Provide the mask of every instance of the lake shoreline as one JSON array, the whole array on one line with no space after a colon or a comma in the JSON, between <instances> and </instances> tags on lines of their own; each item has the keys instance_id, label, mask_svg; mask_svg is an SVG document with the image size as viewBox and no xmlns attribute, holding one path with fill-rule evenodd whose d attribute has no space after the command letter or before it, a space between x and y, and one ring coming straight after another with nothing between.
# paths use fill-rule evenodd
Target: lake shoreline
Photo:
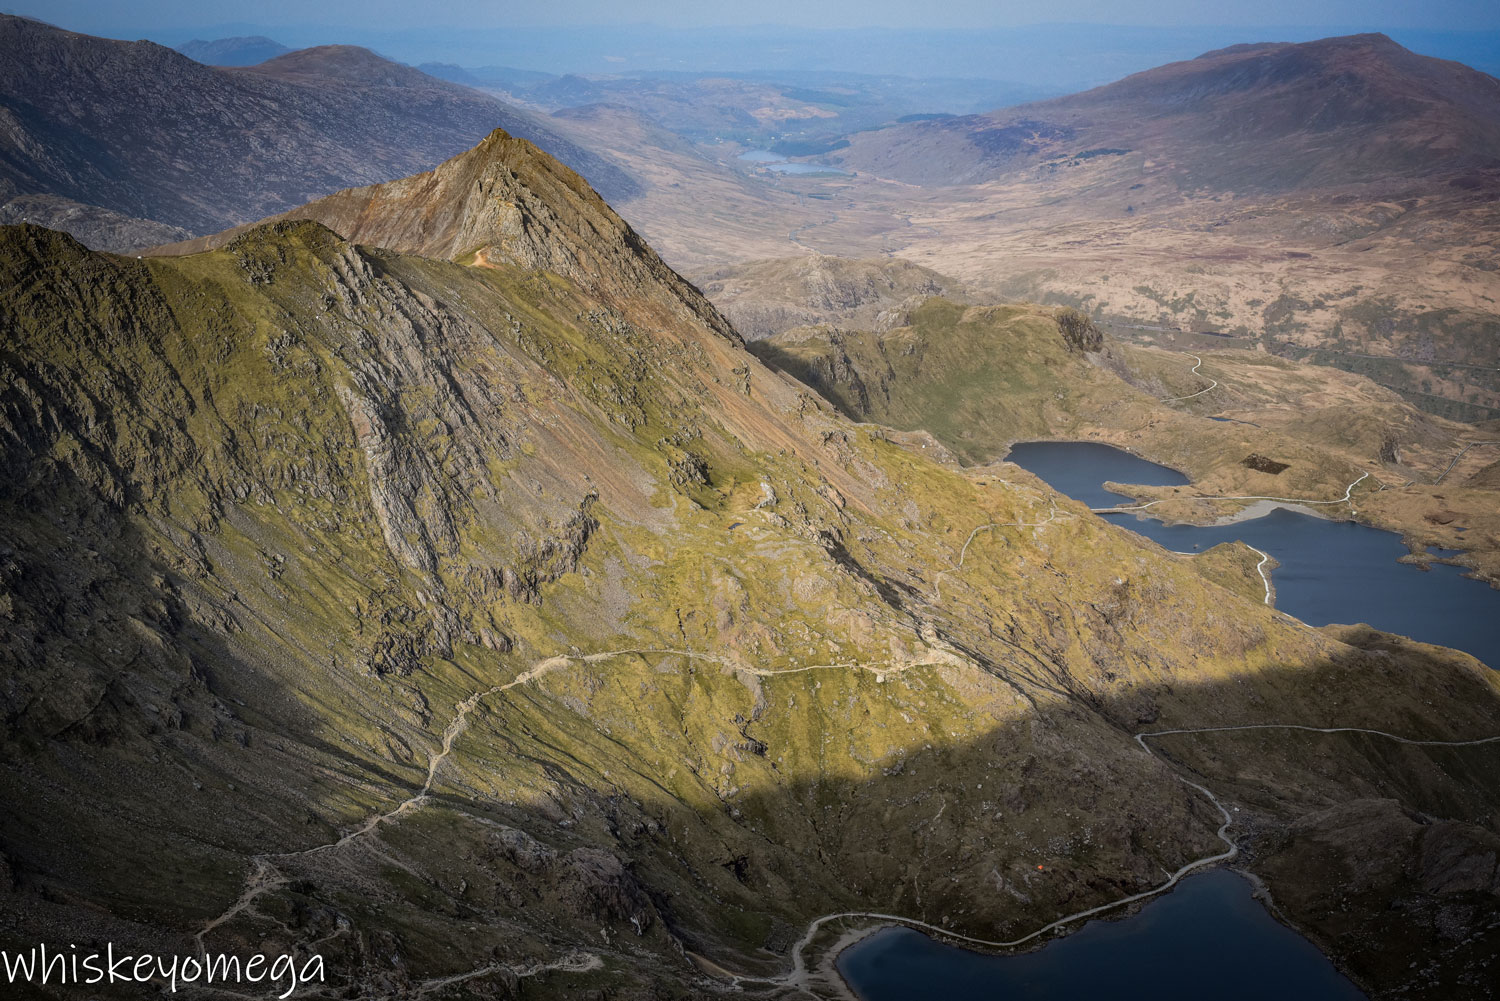
<instances>
[{"instance_id":1,"label":"lake shoreline","mask_svg":"<svg viewBox=\"0 0 1500 1001\"><path fill-rule=\"evenodd\" d=\"M1134 903L1109 917L1097 917L1037 943L1034 948L992 951L946 942L941 934L893 922L872 928L818 963L832 965L859 1001L885 1001L938 994L960 1001L1001 996L1053 998L1090 996L1110 982L1115 997L1196 997L1201 986L1192 970L1183 971L1179 984L1162 986L1131 974L1129 964L1151 966L1150 950L1174 954L1182 934L1213 940L1215 923L1234 927L1241 952L1237 959L1240 979L1262 977L1271 990L1290 964L1297 972L1280 987L1315 988L1319 997L1337 997L1355 1001L1369 998L1363 989L1299 929L1272 912L1261 879L1239 867L1219 865L1191 875L1167 893ZM1224 962L1216 950L1200 949L1190 959L1212 968ZM1257 958L1268 948L1281 951L1283 964L1262 964ZM1037 985L1051 983L1051 993L1034 994ZM875 939L875 932L896 929L903 932ZM1119 984L1121 959L1126 969Z\"/></svg>"},{"instance_id":2,"label":"lake shoreline","mask_svg":"<svg viewBox=\"0 0 1500 1001\"><path fill-rule=\"evenodd\" d=\"M1245 505L1239 509L1201 522L1160 518L1164 508L1176 516L1184 510L1178 496L1136 503L1118 501L1130 487L1190 487L1187 474L1104 442L1056 440L1014 443L1005 460L1030 472L1057 492L1088 506L1094 513L1175 553L1199 553L1225 542L1242 542L1277 561L1271 580L1277 609L1316 628L1335 623L1364 622L1382 631L1465 652L1500 671L1500 637L1485 626L1500 613L1498 590L1451 550L1413 555L1412 543L1403 535L1351 518L1352 506L1345 503L1365 476L1346 486L1343 495L1324 502L1272 497L1227 497L1207 499Z\"/></svg>"}]
</instances>

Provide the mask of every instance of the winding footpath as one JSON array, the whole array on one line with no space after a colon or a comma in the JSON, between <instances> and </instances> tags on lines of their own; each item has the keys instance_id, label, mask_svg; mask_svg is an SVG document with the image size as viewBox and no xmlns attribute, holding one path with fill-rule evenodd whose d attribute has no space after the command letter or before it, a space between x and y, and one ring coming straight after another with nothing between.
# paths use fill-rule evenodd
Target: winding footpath
<instances>
[{"instance_id":1,"label":"winding footpath","mask_svg":"<svg viewBox=\"0 0 1500 1001\"><path fill-rule=\"evenodd\" d=\"M1059 521L1070 520L1072 516L1058 511L1056 500L1051 498L1049 515L1044 519L1036 522L1024 522L1018 521L1002 523L994 522L979 525L970 532L961 549L958 559L948 568L934 575L933 582L935 600L942 601L941 580L963 568L969 549L980 533L1005 528L1032 529L1041 528ZM1023 490L1030 495L1039 499L1041 498L1027 488L1020 488L1004 479L996 477L996 482L1002 483L1014 490Z\"/></svg>"},{"instance_id":2,"label":"winding footpath","mask_svg":"<svg viewBox=\"0 0 1500 1001\"><path fill-rule=\"evenodd\" d=\"M1292 730L1328 734L1352 733L1380 737L1411 746L1474 746L1500 742L1500 736L1458 741L1413 739L1373 729L1356 727L1315 727L1297 724L1252 724L1156 731L1137 734L1133 737L1146 754L1166 763L1179 781L1205 797L1224 818L1216 833L1225 850L1187 862L1153 888L1061 917L1025 935L1011 940L991 940L962 934L916 918L879 912L851 911L831 913L812 920L792 948L792 968L781 976L768 977L728 974L729 985L736 990L748 985L810 989L813 973L807 969L805 952L826 925L841 920L898 924L929 932L942 938L988 949L1008 949L1024 945L1067 925L1144 900L1169 890L1193 871L1234 859L1240 850L1227 833L1233 822L1232 814L1210 789L1179 774L1168 759L1159 758L1151 749L1147 739L1175 735L1257 730ZM426 803L441 769L467 725L469 716L485 698L531 682L573 663L595 663L625 655L667 655L708 662L763 677L834 668L859 668L885 673L901 669L894 665L827 664L777 670L749 668L719 655L669 648L630 648L586 654L563 654L543 659L509 682L474 692L456 706L454 717L444 731L440 746L430 759L425 779L418 792L334 841L295 852L261 854L250 857L251 870L242 893L223 913L205 924L195 937L200 951L205 951L205 935L252 908L258 898L289 883L289 878L277 869L274 861L334 852ZM579 949L551 963L519 968L493 963L470 971L425 981L414 988L418 996L485 975L506 972L522 978L549 971L586 972L602 968L602 958ZM969 544L982 529L1004 527L996 523L973 530L954 568L961 566ZM1270 586L1262 568L1269 557L1262 553L1261 571L1269 604ZM1051 517L1033 528L1050 522L1058 515L1055 506Z\"/></svg>"},{"instance_id":3,"label":"winding footpath","mask_svg":"<svg viewBox=\"0 0 1500 1001\"><path fill-rule=\"evenodd\" d=\"M1261 556L1261 559L1255 568L1262 579L1265 589L1264 604L1272 605L1272 593L1271 580L1264 568L1271 558L1268 554L1244 542L1247 548Z\"/></svg>"},{"instance_id":4,"label":"winding footpath","mask_svg":"<svg viewBox=\"0 0 1500 1001\"><path fill-rule=\"evenodd\" d=\"M931 933L936 937L988 949L1009 949L1024 945L1064 926L1156 896L1172 888L1191 872L1237 858L1240 848L1227 834L1234 816L1210 789L1177 773L1174 767L1174 775L1180 782L1201 794L1221 813L1223 821L1215 833L1226 849L1183 864L1162 883L1148 890L1061 917L1026 935L1012 940L990 940L958 933L937 925L914 918L877 912L851 911L832 913L814 919L792 947L792 969L786 973L775 977L732 975L731 986L758 985L800 989L814 994L813 972L807 969L805 953L820 931L831 922L847 919L905 926ZM1353 733L1381 737L1406 745L1430 747L1459 747L1500 743L1500 736L1456 741L1413 739L1373 729L1354 727L1316 727L1294 724L1249 724L1243 725L1163 730L1136 734L1134 738L1145 753L1173 768L1171 761L1155 754L1147 743L1148 738L1187 734L1258 730L1292 730L1328 734Z\"/></svg>"},{"instance_id":5,"label":"winding footpath","mask_svg":"<svg viewBox=\"0 0 1500 1001\"><path fill-rule=\"evenodd\" d=\"M1190 395L1172 398L1164 398L1158 402L1178 402L1192 399L1205 394L1219 386L1217 380L1210 379L1211 385L1202 390ZM1196 355L1188 355L1194 357L1196 363L1190 374L1201 375L1200 369L1202 364L1202 358Z\"/></svg>"},{"instance_id":6,"label":"winding footpath","mask_svg":"<svg viewBox=\"0 0 1500 1001\"><path fill-rule=\"evenodd\" d=\"M1467 444L1453 459L1445 469L1434 481L1434 485L1440 484L1461 458L1472 448L1481 446L1500 445L1500 441L1475 441Z\"/></svg>"},{"instance_id":7,"label":"winding footpath","mask_svg":"<svg viewBox=\"0 0 1500 1001\"><path fill-rule=\"evenodd\" d=\"M533 666L509 682L474 692L455 707L455 715L444 731L438 751L430 757L425 780L417 791L386 812L377 814L335 840L297 851L250 855L250 869L240 896L220 914L204 924L194 937L200 953L205 951L205 937L212 931L252 909L257 899L289 884L289 878L276 867L276 862L334 852L362 839L382 825L395 820L427 804L440 769L452 752L457 739L467 728L469 716L484 699L531 682L574 662L592 664L623 656L674 656L716 664L726 669L763 677L836 669L869 671L883 677L926 662L916 660L906 663L874 665L851 662L809 665L779 669L755 668L718 655L690 650L646 647L621 649L585 654L561 654L537 661ZM477 972L461 975L458 979L481 975Z\"/></svg>"},{"instance_id":8,"label":"winding footpath","mask_svg":"<svg viewBox=\"0 0 1500 1001\"><path fill-rule=\"evenodd\" d=\"M492 964L462 973L424 981L402 997L420 997L453 985L497 973L508 973L519 980L549 972L585 973L600 969L605 965L602 958L597 955L581 951L574 951L553 962L522 967L514 967L503 964Z\"/></svg>"},{"instance_id":9,"label":"winding footpath","mask_svg":"<svg viewBox=\"0 0 1500 1001\"><path fill-rule=\"evenodd\" d=\"M568 663L573 657L555 656L538 662L530 669L509 682L476 692L457 705L454 718L445 729L439 751L430 758L425 781L418 791L387 812L372 817L359 827L330 842L300 851L258 854L250 857L251 869L241 894L225 911L205 924L194 936L200 952L204 951L206 935L251 908L258 898L287 884L289 879L276 868L275 861L316 855L337 850L364 837L381 825L420 807L427 801L441 765L451 753L455 740L466 729L468 716L484 698L529 682ZM593 658L608 656L595 654Z\"/></svg>"}]
</instances>

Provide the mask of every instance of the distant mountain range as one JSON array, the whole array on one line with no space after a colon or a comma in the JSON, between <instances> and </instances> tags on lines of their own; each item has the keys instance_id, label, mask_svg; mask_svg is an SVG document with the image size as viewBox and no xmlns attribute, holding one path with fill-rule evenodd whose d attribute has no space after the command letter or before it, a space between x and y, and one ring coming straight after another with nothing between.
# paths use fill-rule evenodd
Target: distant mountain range
<instances>
[{"instance_id":1,"label":"distant mountain range","mask_svg":"<svg viewBox=\"0 0 1500 1001\"><path fill-rule=\"evenodd\" d=\"M640 185L617 166L566 140L535 117L493 98L349 46L329 46L288 53L249 68L212 68L155 43L114 41L69 32L32 20L4 15L0 27L0 219L60 225L103 249L126 249L214 231L269 215L338 189L413 174L471 146L497 126L530 139L585 175L607 197L624 202L640 192ZM25 212L3 205L28 195Z\"/></svg>"},{"instance_id":2,"label":"distant mountain range","mask_svg":"<svg viewBox=\"0 0 1500 1001\"><path fill-rule=\"evenodd\" d=\"M684 137L699 141L735 140L760 145L790 144L789 153L803 153L849 132L876 127L914 115L980 113L996 106L1054 96L1066 91L1027 83L934 76L920 78L862 73L771 71L731 73L658 72L554 75L498 66L468 69L450 64L426 64L420 68L444 79L484 89L552 112L604 103L630 108Z\"/></svg>"},{"instance_id":3,"label":"distant mountain range","mask_svg":"<svg viewBox=\"0 0 1500 1001\"><path fill-rule=\"evenodd\" d=\"M200 28L152 31L151 39L174 46L196 38L263 35L297 48L336 42L361 45L413 65L432 62L474 67L503 66L555 75L803 73L868 74L913 79L937 75L975 80L1010 80L1057 93L1080 91L1144 70L1248 40L1305 41L1381 29L1384 19L1377 15L1362 23L1266 26L1228 24L1183 26L1058 23L990 28L813 28L784 25L690 27L658 24L548 26L445 24L394 29L376 24L343 23L336 28L299 26L263 19L220 25L212 35ZM1471 24L1457 28L1387 28L1401 45L1427 55L1460 61L1494 74L1500 71L1500 26ZM98 18L78 22L77 29L117 37L136 37L137 28L122 18L111 25Z\"/></svg>"},{"instance_id":4,"label":"distant mountain range","mask_svg":"<svg viewBox=\"0 0 1500 1001\"><path fill-rule=\"evenodd\" d=\"M825 254L859 256L885 251L953 276L989 297L1073 305L1135 337L1187 347L1232 343L1364 373L1435 413L1472 421L1500 417L1500 270L1500 80L1466 65L1415 54L1383 35L1367 34L1308 42L1237 45L1134 75L1088 92L976 115L901 124L854 134L823 158L858 175L834 184L840 208L819 228L801 227L797 242Z\"/></svg>"},{"instance_id":5,"label":"distant mountain range","mask_svg":"<svg viewBox=\"0 0 1500 1001\"><path fill-rule=\"evenodd\" d=\"M295 50L250 67L210 68L153 43L107 41L9 17L0 22L0 178L0 222L30 221L68 230L98 248L123 250L177 243L276 214L331 193L431 168L499 126L555 154L613 202L672 264L706 280L749 262L814 252L863 259L896 255L955 279L984 297L1071 304L1150 338L1194 330L1367 374L1436 412L1474 421L1500 415L1496 352L1500 205L1500 80L1467 66L1416 54L1381 34L1234 46L1146 71L1094 90L981 114L909 119L913 100L961 94L937 82L783 73L552 76L533 70L430 65L431 74L347 45ZM761 142L780 155L837 163L853 177L788 177L738 158ZM260 39L221 39L198 54L217 60L245 59ZM760 334L810 316L777 316L744 300L735 309L767 321Z\"/></svg>"},{"instance_id":6,"label":"distant mountain range","mask_svg":"<svg viewBox=\"0 0 1500 1001\"><path fill-rule=\"evenodd\" d=\"M1164 166L1182 189L1282 191L1437 170L1500 167L1500 80L1463 65L1414 54L1380 33L1293 44L1238 45L1140 73L1086 92L985 114L914 123L851 137L851 146L833 155L844 165L917 184L974 183L1090 157L1136 153Z\"/></svg>"},{"instance_id":7,"label":"distant mountain range","mask_svg":"<svg viewBox=\"0 0 1500 1001\"><path fill-rule=\"evenodd\" d=\"M257 64L294 50L264 36L243 36L206 41L197 39L173 47L177 51L198 62L214 66L245 66Z\"/></svg>"}]
</instances>

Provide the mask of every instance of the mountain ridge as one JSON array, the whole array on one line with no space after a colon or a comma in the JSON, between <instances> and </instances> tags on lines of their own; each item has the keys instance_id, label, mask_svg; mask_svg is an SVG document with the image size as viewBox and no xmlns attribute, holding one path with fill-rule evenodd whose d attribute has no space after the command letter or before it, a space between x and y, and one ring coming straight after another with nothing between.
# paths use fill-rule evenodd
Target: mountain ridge
<instances>
[{"instance_id":1,"label":"mountain ridge","mask_svg":"<svg viewBox=\"0 0 1500 1001\"><path fill-rule=\"evenodd\" d=\"M918 184L969 183L996 178L1075 148L1102 147L1143 150L1144 156L1182 160L1180 185L1282 191L1311 180L1328 184L1441 168L1455 171L1500 164L1500 80L1462 64L1416 55L1383 35L1371 33L1303 43L1257 43L1217 50L1192 59L1157 67L1084 92L979 115L903 126L851 138L852 146L833 155L846 165ZM1332 134L1369 147L1371 160L1352 159L1322 148L1314 137ZM905 163L920 151L942 157L931 167ZM1231 145L1235 156L1193 152Z\"/></svg>"},{"instance_id":2,"label":"mountain ridge","mask_svg":"<svg viewBox=\"0 0 1500 1001\"><path fill-rule=\"evenodd\" d=\"M826 940L790 956L798 931L833 910L906 914L961 933L1023 935L1065 914L1162 887L1162 874L1221 849L1222 814L1177 769L1232 789L1245 834L1278 862L1272 886L1340 887L1339 873L1299 855L1333 839L1379 893L1419 871L1399 937L1376 926L1388 911L1311 903L1296 912L1373 930L1343 962L1400 986L1427 983L1407 966L1452 927L1450 879L1484 864L1497 790L1480 780L1489 750L1406 747L1378 756L1343 736L1242 746L1198 736L1172 741L1171 757L1140 753L1141 730L1259 722L1366 725L1439 740L1486 737L1500 720L1500 678L1470 657L1361 630L1311 630L1280 615L1247 586L1256 560L1241 546L1198 560L1148 546L1013 466L963 468L936 459L931 438L853 422L715 327L575 174L522 141L499 136L440 171L331 199L353 229L435 253L424 257L348 240L314 219L270 221L200 254L138 258L100 253L40 226L0 227L0 318L12 332L0 361L0 515L11 530L0 553L0 725L4 904L10 936L139 943L139 951L320 952L335 986L356 996L535 993L562 998L700 996L764 976L770 993L838 996ZM1442 858L1411 831L1368 862L1369 828L1345 829L1352 791L1440 819ZM604 272L581 284L532 255L527 226L551 221L552 251ZM1462 882L1464 935L1486 934L1493 860L1483 882ZM1434 996L1485 958L1472 943L1444 956Z\"/></svg>"},{"instance_id":3,"label":"mountain ridge","mask_svg":"<svg viewBox=\"0 0 1500 1001\"><path fill-rule=\"evenodd\" d=\"M9 123L0 146L0 198L46 194L202 234L260 218L350 185L409 175L469 148L497 125L532 137L592 175L595 183L619 201L640 192L639 183L614 164L565 139L530 115L478 92L383 60L368 51L336 46L287 54L258 67L210 68L156 43L99 39L6 14L0 24L0 114ZM141 245L121 240L108 249L129 250Z\"/></svg>"},{"instance_id":4,"label":"mountain ridge","mask_svg":"<svg viewBox=\"0 0 1500 1001\"><path fill-rule=\"evenodd\" d=\"M201 63L216 66L236 66L253 65L293 50L265 36L240 36L210 40L196 39L173 47L179 52Z\"/></svg>"},{"instance_id":5,"label":"mountain ridge","mask_svg":"<svg viewBox=\"0 0 1500 1001\"><path fill-rule=\"evenodd\" d=\"M497 129L476 146L425 173L362 188L347 189L273 217L204 238L149 250L155 257L196 253L225 246L252 230L277 221L312 219L353 243L487 267L503 265L558 274L626 308L643 297L655 303L671 302L736 343L740 337L698 289L671 270L622 218L579 175L529 142Z\"/></svg>"}]
</instances>

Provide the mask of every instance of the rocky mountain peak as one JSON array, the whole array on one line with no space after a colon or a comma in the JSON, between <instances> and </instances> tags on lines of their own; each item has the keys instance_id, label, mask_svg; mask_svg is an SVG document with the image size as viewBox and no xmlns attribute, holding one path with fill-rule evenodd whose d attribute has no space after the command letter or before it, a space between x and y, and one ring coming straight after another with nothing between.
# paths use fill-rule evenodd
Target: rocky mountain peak
<instances>
[{"instance_id":1,"label":"rocky mountain peak","mask_svg":"<svg viewBox=\"0 0 1500 1001\"><path fill-rule=\"evenodd\" d=\"M497 128L478 145L427 172L385 183L347 189L273 218L315 220L354 243L484 267L510 267L554 273L639 316L642 305L700 321L736 342L738 335L699 290L673 271L582 177L529 142ZM158 253L193 252L220 247L246 229L241 227L210 237L158 249Z\"/></svg>"}]
</instances>

